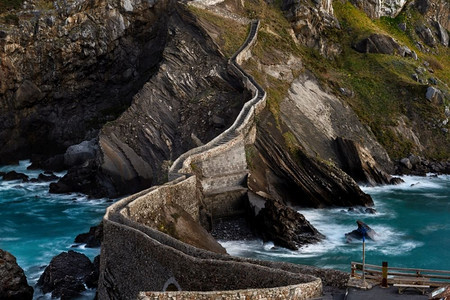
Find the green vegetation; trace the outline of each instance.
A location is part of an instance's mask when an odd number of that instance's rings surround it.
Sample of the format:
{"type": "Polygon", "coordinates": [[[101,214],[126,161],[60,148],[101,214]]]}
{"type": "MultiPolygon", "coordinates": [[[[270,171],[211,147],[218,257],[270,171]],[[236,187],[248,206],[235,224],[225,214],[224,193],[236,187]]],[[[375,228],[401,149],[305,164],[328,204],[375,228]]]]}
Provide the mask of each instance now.
{"type": "MultiPolygon", "coordinates": [[[[445,82],[449,82],[450,78],[448,73],[450,69],[449,53],[448,48],[438,46],[439,55],[425,54],[416,48],[415,41],[419,40],[414,30],[416,23],[421,21],[418,13],[408,10],[401,13],[395,18],[382,17],[378,20],[372,20],[348,2],[334,1],[334,10],[341,26],[341,30],[334,29],[327,32],[327,37],[331,40],[339,43],[342,47],[342,54],[333,60],[324,58],[315,50],[305,48],[301,50],[306,64],[322,83],[331,86],[339,95],[339,88],[344,87],[355,92],[353,97],[346,97],[347,101],[363,122],[368,125],[378,140],[385,148],[393,159],[403,157],[416,150],[413,142],[398,134],[395,129],[398,125],[399,117],[404,115],[414,122],[416,127],[425,128],[443,116],[443,106],[435,103],[431,103],[425,100],[427,85],[414,81],[411,75],[422,65],[421,61],[428,61],[434,74],[426,70],[421,76],[425,81],[430,77],[437,77],[445,82]],[[394,55],[372,54],[359,53],[351,48],[354,43],[368,36],[373,33],[387,34],[395,38],[400,44],[405,45],[418,54],[419,61],[394,55]],[[397,25],[404,22],[408,28],[405,32],[401,31],[397,25]]],[[[433,145],[437,152],[427,154],[436,157],[437,153],[444,152],[448,153],[449,137],[445,138],[439,129],[430,130],[429,134],[434,135],[433,145]]],[[[445,89],[444,85],[439,85],[440,89],[445,89]]]]}
{"type": "Polygon", "coordinates": [[[248,26],[240,24],[236,21],[222,17],[207,10],[201,9],[188,4],[189,9],[201,22],[206,23],[204,27],[213,32],[212,36],[223,52],[226,57],[231,57],[239,48],[245,40],[248,33],[248,26]]]}

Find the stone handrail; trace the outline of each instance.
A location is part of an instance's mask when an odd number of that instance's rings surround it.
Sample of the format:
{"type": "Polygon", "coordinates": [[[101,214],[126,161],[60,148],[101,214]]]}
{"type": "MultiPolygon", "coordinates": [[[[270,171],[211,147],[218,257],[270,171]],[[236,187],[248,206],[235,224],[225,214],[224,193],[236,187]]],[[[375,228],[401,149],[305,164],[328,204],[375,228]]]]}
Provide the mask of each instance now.
{"type": "Polygon", "coordinates": [[[190,169],[191,162],[200,156],[208,156],[207,152],[212,150],[217,147],[226,147],[225,143],[231,141],[240,134],[246,135],[246,127],[251,121],[255,114],[262,110],[265,106],[266,93],[260,85],[237,64],[242,61],[244,55],[246,55],[250,48],[256,41],[258,28],[260,23],[258,19],[251,23],[249,35],[243,44],[229,60],[229,67],[242,78],[247,88],[251,90],[254,95],[250,100],[246,102],[232,125],[226,130],[206,144],[192,149],[186,152],[176,159],[169,170],[169,180],[175,179],[190,169]]]}
{"type": "Polygon", "coordinates": [[[173,296],[179,299],[189,299],[193,297],[208,298],[212,296],[224,296],[230,299],[238,299],[242,295],[248,295],[250,299],[259,299],[263,296],[270,298],[285,298],[289,295],[295,295],[290,299],[306,299],[320,296],[322,292],[322,279],[327,285],[341,286],[347,279],[347,274],[337,271],[326,271],[313,267],[235,257],[211,252],[191,246],[158,230],[144,225],[137,221],[136,215],[141,213],[158,214],[157,207],[168,201],[177,203],[198,222],[198,210],[194,211],[202,200],[197,184],[198,180],[195,175],[181,174],[178,171],[200,156],[231,146],[238,137],[246,134],[255,115],[264,108],[266,94],[253,78],[245,73],[237,63],[243,53],[254,43],[259,22],[253,22],[249,36],[243,46],[230,60],[230,67],[241,76],[248,88],[254,92],[254,97],[246,103],[232,126],[216,138],[204,146],[193,149],[182,155],[171,168],[171,172],[175,179],[161,186],[155,186],[125,198],[108,207],[103,219],[104,233],[101,251],[100,274],[98,290],[99,299],[173,299],[167,296],[173,296]],[[175,285],[180,291],[175,294],[164,293],[169,285],[175,285]]]}

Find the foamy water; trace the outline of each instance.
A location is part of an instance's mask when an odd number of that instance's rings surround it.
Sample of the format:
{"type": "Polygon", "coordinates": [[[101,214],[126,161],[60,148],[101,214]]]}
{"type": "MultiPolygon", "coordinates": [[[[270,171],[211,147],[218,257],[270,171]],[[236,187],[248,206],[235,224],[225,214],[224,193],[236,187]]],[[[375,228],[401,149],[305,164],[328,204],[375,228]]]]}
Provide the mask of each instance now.
{"type": "MultiPolygon", "coordinates": [[[[106,200],[94,200],[80,194],[71,194],[57,195],[48,193],[49,182],[33,183],[29,182],[25,183],[18,181],[0,181],[0,248],[12,253],[16,257],[19,264],[25,271],[29,284],[34,286],[47,265],[53,257],[64,251],[73,250],[83,253],[92,259],[99,254],[99,249],[92,249],[81,246],[72,249],[74,238],[80,233],[87,232],[91,226],[97,225],[101,220],[106,208],[111,202],[106,200]]],[[[37,178],[42,170],[26,170],[30,163],[29,161],[21,161],[19,165],[0,167],[0,171],[5,172],[13,170],[27,175],[31,178],[37,178]]],[[[39,290],[35,288],[34,299],[50,299],[50,295],[42,295],[39,290]]],[[[82,299],[94,299],[95,292],[91,290],[84,292],[82,299]]],[[[60,172],[54,174],[61,177],[66,173],[60,172]]]]}
{"type": "Polygon", "coordinates": [[[373,197],[377,214],[367,214],[359,212],[350,212],[345,208],[315,209],[298,209],[322,234],[326,235],[326,239],[319,243],[307,246],[297,251],[292,251],[275,247],[270,243],[265,244],[260,240],[248,242],[221,242],[230,254],[240,256],[282,261],[333,268],[350,271],[350,261],[362,261],[362,242],[357,240],[347,244],[344,234],[357,228],[356,220],[362,220],[378,233],[376,241],[366,241],[366,263],[381,265],[381,261],[388,261],[391,266],[441,269],[450,270],[450,234],[450,177],[446,175],[436,177],[432,176],[423,177],[411,176],[401,177],[406,182],[395,186],[369,187],[361,187],[364,191],[373,197]]]}

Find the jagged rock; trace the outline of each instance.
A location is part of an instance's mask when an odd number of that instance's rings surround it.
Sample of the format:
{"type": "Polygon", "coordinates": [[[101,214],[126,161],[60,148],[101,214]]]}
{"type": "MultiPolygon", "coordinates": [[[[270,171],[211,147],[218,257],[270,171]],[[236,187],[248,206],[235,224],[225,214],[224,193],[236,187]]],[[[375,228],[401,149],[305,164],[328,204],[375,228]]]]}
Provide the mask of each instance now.
{"type": "Polygon", "coordinates": [[[426,99],[430,101],[431,102],[435,102],[440,104],[443,103],[444,97],[441,91],[434,87],[430,86],[427,88],[426,95],[426,99]]]}
{"type": "Polygon", "coordinates": [[[412,52],[411,49],[410,49],[406,46],[401,46],[400,49],[400,55],[404,57],[410,57],[412,56],[412,52]]]}
{"type": "Polygon", "coordinates": [[[282,9],[286,18],[291,22],[295,35],[299,42],[308,47],[317,49],[322,55],[328,58],[331,58],[339,55],[342,50],[340,45],[326,38],[325,31],[331,29],[340,28],[339,22],[334,15],[332,5],[330,0],[322,0],[313,2],[305,0],[283,0],[282,5],[282,9]]]}
{"type": "Polygon", "coordinates": [[[18,180],[23,180],[21,181],[26,182],[30,179],[29,178],[26,174],[15,172],[17,171],[10,171],[3,175],[3,180],[7,181],[18,180]]]}
{"type": "Polygon", "coordinates": [[[404,180],[398,177],[392,177],[390,181],[390,184],[393,185],[397,185],[405,182],[404,181],[404,180]]]}
{"type": "Polygon", "coordinates": [[[347,242],[351,242],[354,240],[362,240],[364,234],[365,238],[367,238],[375,241],[377,238],[377,233],[365,223],[359,220],[356,221],[358,227],[359,228],[351,232],[345,234],[346,240],[347,242]]]}
{"type": "Polygon", "coordinates": [[[414,51],[412,51],[411,56],[413,59],[417,61],[418,59],[417,53],[414,51]]]}
{"type": "Polygon", "coordinates": [[[371,18],[376,19],[385,16],[394,17],[400,12],[407,1],[405,0],[350,0],[354,5],[362,10],[371,18]]]}
{"type": "Polygon", "coordinates": [[[34,178],[30,179],[30,182],[45,182],[54,181],[59,179],[59,177],[50,172],[50,174],[46,175],[47,174],[40,173],[37,178],[34,178]]]}
{"type": "Polygon", "coordinates": [[[388,54],[392,55],[396,53],[401,53],[401,48],[399,44],[391,37],[383,34],[373,34],[368,37],[358,42],[353,46],[356,51],[363,53],[375,53],[388,54]]]}
{"type": "Polygon", "coordinates": [[[272,124],[276,124],[271,115],[267,112],[260,115],[261,124],[267,124],[263,127],[258,125],[255,146],[256,153],[252,160],[248,186],[254,193],[271,195],[275,200],[301,206],[310,207],[343,206],[368,206],[373,205],[371,197],[361,191],[353,179],[334,165],[325,163],[308,156],[302,148],[296,148],[295,154],[290,154],[284,146],[284,140],[278,129],[272,124]]]}
{"type": "Polygon", "coordinates": [[[399,26],[398,27],[400,30],[405,32],[407,28],[406,23],[401,23],[397,25],[399,26]]]}
{"type": "Polygon", "coordinates": [[[103,235],[103,223],[100,223],[99,225],[91,227],[90,228],[89,232],[80,234],[76,236],[74,242],[80,244],[86,244],[87,249],[88,248],[95,248],[100,247],[103,235]]]}
{"type": "Polygon", "coordinates": [[[400,163],[404,166],[409,169],[412,169],[412,165],[409,159],[408,158],[404,158],[400,160],[400,163]]]}
{"type": "Polygon", "coordinates": [[[419,81],[419,76],[415,73],[414,72],[411,76],[412,79],[417,82],[419,81]]]}
{"type": "Polygon", "coordinates": [[[43,293],[52,293],[52,298],[71,299],[77,297],[81,292],[85,290],[85,285],[86,281],[95,271],[93,263],[83,254],[69,250],[71,251],[61,253],[53,258],[39,279],[37,285],[42,289],[43,293]]]}
{"type": "Polygon", "coordinates": [[[95,158],[96,152],[98,150],[98,146],[95,139],[88,141],[84,141],[79,144],[68,147],[64,155],[64,162],[67,167],[71,167],[77,165],[84,164],[87,160],[95,158]]]}
{"type": "Polygon", "coordinates": [[[433,35],[431,29],[424,25],[420,25],[415,28],[416,32],[425,44],[431,47],[435,47],[437,43],[433,35]]]}
{"type": "Polygon", "coordinates": [[[306,220],[304,216],[291,208],[274,201],[268,200],[255,218],[254,224],[257,232],[260,234],[265,241],[273,241],[275,245],[287,248],[292,250],[296,250],[300,247],[304,245],[318,242],[325,237],[320,233],[306,220]]]}
{"type": "Polygon", "coordinates": [[[33,288],[28,285],[23,269],[17,264],[16,259],[13,255],[6,251],[0,249],[0,299],[9,300],[28,300],[33,298],[33,288]]]}
{"type": "Polygon", "coordinates": [[[356,182],[368,183],[372,185],[387,184],[390,182],[391,176],[382,171],[374,159],[367,150],[363,148],[360,144],[352,140],[346,139],[338,136],[334,141],[334,144],[340,160],[342,170],[351,176],[356,182]]]}
{"type": "Polygon", "coordinates": [[[449,46],[449,36],[446,29],[438,22],[434,22],[435,27],[438,32],[438,35],[440,39],[441,44],[447,47],[449,46]]]}
{"type": "Polygon", "coordinates": [[[66,175],[61,178],[58,182],[50,184],[49,189],[50,193],[55,193],[57,194],[73,192],[79,192],[90,195],[94,197],[103,197],[106,195],[110,195],[117,194],[116,189],[110,182],[109,178],[108,178],[100,172],[98,172],[98,166],[93,160],[89,160],[80,168],[74,167],[70,169],[66,175]]]}
{"type": "Polygon", "coordinates": [[[431,77],[429,79],[428,77],[428,82],[433,85],[437,85],[437,80],[435,78],[431,77]]]}

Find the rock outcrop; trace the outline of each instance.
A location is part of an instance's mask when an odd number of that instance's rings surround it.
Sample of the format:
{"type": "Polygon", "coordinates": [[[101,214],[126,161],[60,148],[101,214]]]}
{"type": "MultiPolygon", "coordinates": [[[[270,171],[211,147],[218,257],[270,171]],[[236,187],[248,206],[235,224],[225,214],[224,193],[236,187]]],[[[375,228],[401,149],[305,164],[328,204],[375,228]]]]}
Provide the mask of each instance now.
{"type": "MultiPolygon", "coordinates": [[[[370,196],[362,192],[352,178],[332,164],[321,161],[308,155],[306,150],[298,145],[288,151],[283,137],[276,127],[268,125],[263,127],[258,126],[254,152],[250,161],[250,175],[248,181],[249,188],[256,193],[263,193],[270,196],[280,203],[289,203],[294,205],[306,207],[351,206],[357,205],[364,206],[372,206],[373,202],[370,196]]],[[[276,124],[271,114],[266,113],[260,116],[262,124],[276,124]]]]}
{"type": "Polygon", "coordinates": [[[19,23],[3,27],[0,42],[0,76],[2,80],[0,87],[0,163],[10,163],[37,153],[43,157],[33,156],[34,161],[47,159],[51,155],[64,152],[67,147],[95,137],[98,130],[105,122],[113,120],[130,104],[132,97],[142,85],[154,72],[154,68],[161,58],[161,53],[166,40],[166,21],[168,1],[115,1],[109,0],[48,2],[50,6],[43,8],[39,1],[26,1],[26,7],[16,14],[19,23]]]}
{"type": "Polygon", "coordinates": [[[392,55],[401,52],[401,48],[399,44],[391,37],[383,34],[373,34],[368,37],[358,42],[354,45],[354,49],[362,53],[374,53],[387,54],[392,55]]]}
{"type": "Polygon", "coordinates": [[[100,223],[99,225],[91,227],[90,228],[89,232],[85,233],[82,233],[76,236],[74,242],[78,244],[85,244],[87,248],[95,248],[100,247],[103,234],[103,223],[100,223]]]}
{"type": "Polygon", "coordinates": [[[70,299],[77,297],[82,291],[86,290],[85,285],[89,288],[97,287],[95,285],[98,278],[98,270],[96,271],[93,263],[83,254],[69,250],[71,251],[61,253],[53,258],[39,279],[37,285],[41,288],[43,293],[51,293],[53,298],[70,299]]]}
{"type": "Polygon", "coordinates": [[[287,96],[282,102],[280,106],[282,120],[294,135],[306,153],[311,157],[317,156],[331,164],[350,172],[351,176],[356,175],[355,170],[361,166],[366,170],[358,170],[366,175],[353,177],[357,182],[374,184],[388,182],[390,178],[380,179],[386,174],[393,173],[393,165],[387,153],[360,121],[354,112],[337,97],[323,89],[313,75],[306,72],[293,82],[287,96]],[[335,139],[354,144],[356,148],[352,152],[342,151],[336,144],[335,139]],[[349,163],[354,159],[355,155],[361,156],[360,160],[366,163],[365,167],[359,164],[350,167],[349,163]]]}
{"type": "Polygon", "coordinates": [[[382,170],[382,169],[368,152],[367,150],[358,143],[352,140],[348,140],[344,138],[339,137],[335,139],[335,144],[342,170],[348,174],[357,182],[367,184],[367,183],[373,186],[387,184],[398,184],[400,178],[394,178],[382,170]]]}
{"type": "Polygon", "coordinates": [[[274,201],[267,200],[265,203],[265,207],[260,210],[258,215],[255,218],[253,225],[260,236],[266,241],[273,241],[275,245],[287,248],[293,250],[297,250],[304,245],[317,243],[326,237],[319,232],[307,221],[303,215],[291,208],[274,201]]]}
{"type": "Polygon", "coordinates": [[[0,249],[0,299],[9,300],[28,300],[33,298],[33,288],[28,285],[23,269],[17,264],[16,259],[13,255],[6,251],[0,249]]]}
{"type": "Polygon", "coordinates": [[[407,1],[405,0],[351,0],[352,3],[357,7],[363,10],[369,17],[374,19],[379,18],[383,16],[395,17],[403,8],[407,1]]]}
{"type": "Polygon", "coordinates": [[[347,243],[355,240],[370,239],[376,242],[378,234],[371,228],[365,223],[359,220],[356,221],[356,222],[358,226],[359,227],[351,232],[345,234],[346,239],[347,243]]]}
{"type": "Polygon", "coordinates": [[[308,47],[317,49],[323,56],[331,58],[337,56],[341,51],[340,45],[326,38],[325,31],[339,28],[339,23],[333,13],[332,1],[328,0],[321,0],[312,2],[305,0],[283,0],[282,9],[287,19],[291,22],[295,35],[299,42],[308,47]]]}

